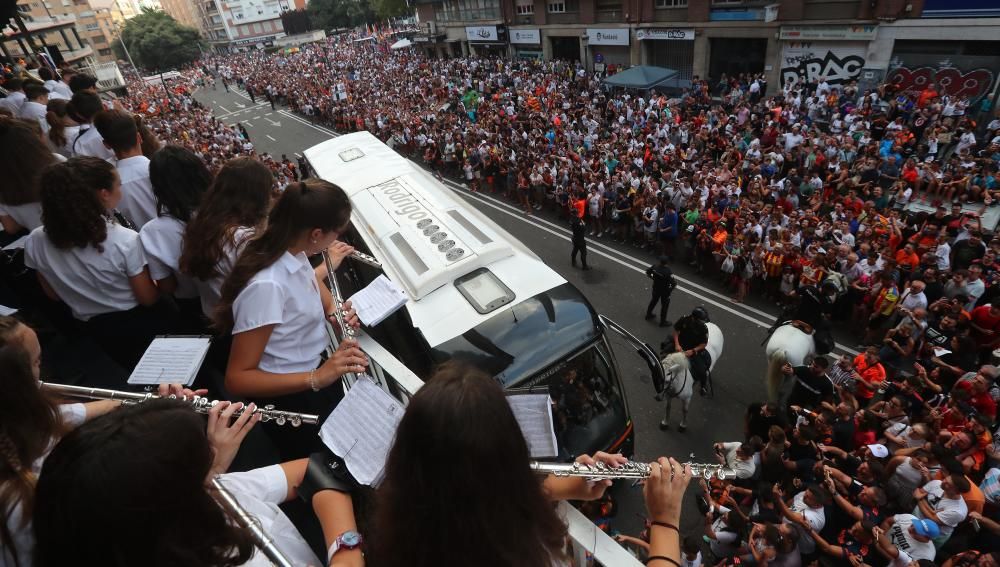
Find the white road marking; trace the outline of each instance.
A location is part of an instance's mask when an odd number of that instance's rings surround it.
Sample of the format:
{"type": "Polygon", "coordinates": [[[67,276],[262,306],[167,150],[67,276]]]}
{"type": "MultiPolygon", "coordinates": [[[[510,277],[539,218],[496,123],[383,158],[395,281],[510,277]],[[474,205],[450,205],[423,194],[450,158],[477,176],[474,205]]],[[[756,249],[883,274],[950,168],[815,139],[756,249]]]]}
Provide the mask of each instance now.
{"type": "Polygon", "coordinates": [[[295,152],[294,155],[299,158],[301,158],[303,157],[301,153],[295,152]]]}
{"type": "Polygon", "coordinates": [[[255,116],[251,119],[254,120],[258,120],[262,117],[258,115],[259,116],[255,116]]]}
{"type": "Polygon", "coordinates": [[[266,137],[270,139],[272,141],[276,141],[274,142],[278,141],[270,135],[268,134],[266,134],[266,137]]]}
{"type": "Polygon", "coordinates": [[[274,113],[273,112],[269,112],[264,115],[266,116],[270,116],[274,113]]]}
{"type": "Polygon", "coordinates": [[[338,137],[339,134],[323,127],[319,126],[299,117],[290,112],[282,110],[277,112],[281,115],[301,123],[307,126],[332,137],[338,137]]]}
{"type": "Polygon", "coordinates": [[[253,127],[253,124],[251,122],[247,121],[245,124],[245,126],[253,127]]]}
{"type": "Polygon", "coordinates": [[[225,111],[226,113],[231,114],[231,111],[230,111],[225,107],[221,105],[219,105],[219,108],[225,111]]]}
{"type": "Polygon", "coordinates": [[[281,125],[280,121],[273,121],[267,118],[264,118],[264,120],[265,120],[271,124],[276,127],[281,127],[281,125]]]}

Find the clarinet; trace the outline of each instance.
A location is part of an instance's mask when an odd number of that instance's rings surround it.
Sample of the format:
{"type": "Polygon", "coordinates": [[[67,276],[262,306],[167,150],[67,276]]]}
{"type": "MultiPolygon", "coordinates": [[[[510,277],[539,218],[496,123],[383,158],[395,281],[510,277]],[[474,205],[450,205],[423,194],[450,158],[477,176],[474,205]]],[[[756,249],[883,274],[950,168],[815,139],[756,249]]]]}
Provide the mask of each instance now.
{"type": "MultiPolygon", "coordinates": [[[[547,463],[533,462],[529,465],[533,471],[539,474],[549,474],[559,477],[582,477],[592,481],[600,480],[631,479],[637,481],[648,479],[651,475],[652,468],[650,464],[633,461],[629,461],[622,465],[614,467],[598,461],[594,466],[581,463],[547,463]]],[[[730,480],[736,477],[735,471],[718,464],[708,464],[688,462],[683,464],[691,467],[693,477],[701,477],[707,480],[717,479],[722,480],[730,480]]]]}
{"type": "MultiPolygon", "coordinates": [[[[40,388],[66,397],[101,400],[114,400],[119,401],[124,405],[135,405],[161,397],[151,393],[142,393],[41,382],[40,388]]],[[[304,424],[316,425],[320,421],[317,415],[275,410],[273,404],[255,408],[254,413],[260,415],[262,423],[273,421],[278,425],[289,424],[293,427],[298,427],[304,424]]],[[[170,395],[167,399],[176,399],[187,403],[198,413],[207,414],[211,408],[221,402],[198,396],[193,397],[170,395]]],[[[247,409],[247,405],[233,413],[233,418],[239,418],[247,409]]]]}

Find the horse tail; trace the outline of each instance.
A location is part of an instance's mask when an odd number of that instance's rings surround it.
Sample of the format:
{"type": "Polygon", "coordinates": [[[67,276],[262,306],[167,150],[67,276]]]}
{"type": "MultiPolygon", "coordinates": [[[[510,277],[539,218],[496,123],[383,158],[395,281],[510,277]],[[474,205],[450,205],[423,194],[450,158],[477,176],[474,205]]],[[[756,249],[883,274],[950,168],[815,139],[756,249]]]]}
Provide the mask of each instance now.
{"type": "Polygon", "coordinates": [[[779,348],[772,353],[768,358],[768,365],[765,378],[768,400],[772,402],[777,402],[779,398],[779,391],[784,377],[781,370],[783,366],[787,363],[787,357],[785,349],[779,348]]]}

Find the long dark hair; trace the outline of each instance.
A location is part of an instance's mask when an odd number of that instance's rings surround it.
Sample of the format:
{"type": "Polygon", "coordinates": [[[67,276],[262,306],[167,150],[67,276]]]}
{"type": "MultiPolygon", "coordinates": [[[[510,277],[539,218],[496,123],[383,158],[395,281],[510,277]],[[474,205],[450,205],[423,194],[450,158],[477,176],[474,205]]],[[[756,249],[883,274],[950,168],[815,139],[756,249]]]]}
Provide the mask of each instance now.
{"type": "Polygon", "coordinates": [[[193,213],[198,207],[212,180],[211,174],[202,159],[186,148],[176,145],[168,145],[156,152],[150,160],[149,175],[159,214],[168,215],[185,223],[189,222],[193,213]]]}
{"type": "Polygon", "coordinates": [[[34,522],[36,567],[60,567],[70,564],[117,566],[145,565],[150,566],[224,567],[240,565],[249,560],[254,550],[250,534],[239,528],[215,501],[204,484],[215,456],[205,434],[204,420],[183,401],[160,399],[114,411],[86,423],[65,436],[47,458],[37,484],[34,522]]]}
{"type": "Polygon", "coordinates": [[[42,219],[46,236],[59,249],[93,246],[100,252],[104,252],[102,244],[107,238],[107,213],[97,194],[100,189],[111,190],[114,184],[116,175],[114,167],[103,159],[87,156],[73,157],[65,162],[51,165],[42,172],[41,183],[42,219]]]}
{"type": "Polygon", "coordinates": [[[379,489],[375,520],[375,539],[370,549],[373,564],[382,567],[425,567],[440,565],[476,565],[482,567],[547,567],[561,557],[567,530],[544,493],[540,478],[529,470],[529,450],[499,385],[481,371],[450,363],[442,366],[411,400],[402,419],[386,465],[386,477],[379,489]]]}
{"type": "Polygon", "coordinates": [[[214,315],[215,324],[220,331],[227,332],[233,327],[232,303],[253,276],[279,259],[302,233],[317,229],[327,232],[344,228],[350,220],[351,204],[345,192],[339,187],[323,180],[313,178],[288,185],[269,214],[267,226],[263,233],[249,242],[222,286],[220,301],[214,315]]]}
{"type": "Polygon", "coordinates": [[[34,377],[29,356],[17,335],[25,330],[24,325],[12,317],[0,316],[0,391],[4,391],[0,399],[0,548],[7,548],[18,566],[18,551],[9,527],[24,528],[31,519],[34,507],[35,479],[31,469],[32,465],[62,431],[62,423],[56,404],[41,391],[34,377]],[[18,503],[21,507],[21,526],[10,526],[9,516],[18,503]]]}
{"type": "Polygon", "coordinates": [[[52,99],[47,103],[46,121],[49,126],[48,138],[56,148],[62,148],[67,144],[68,140],[65,133],[66,127],[65,121],[68,119],[68,101],[64,99],[52,99]]]}
{"type": "Polygon", "coordinates": [[[239,157],[228,161],[216,175],[195,216],[189,221],[185,230],[184,244],[179,264],[181,272],[202,280],[208,280],[219,275],[218,265],[224,254],[225,244],[232,244],[235,231],[242,226],[257,227],[266,219],[273,185],[273,175],[265,165],[249,157],[239,157]]]}
{"type": "Polygon", "coordinates": [[[43,168],[57,161],[51,151],[27,123],[16,119],[0,117],[0,147],[5,148],[0,154],[0,169],[3,173],[4,180],[0,185],[0,203],[13,206],[36,202],[39,200],[38,179],[43,168]]]}

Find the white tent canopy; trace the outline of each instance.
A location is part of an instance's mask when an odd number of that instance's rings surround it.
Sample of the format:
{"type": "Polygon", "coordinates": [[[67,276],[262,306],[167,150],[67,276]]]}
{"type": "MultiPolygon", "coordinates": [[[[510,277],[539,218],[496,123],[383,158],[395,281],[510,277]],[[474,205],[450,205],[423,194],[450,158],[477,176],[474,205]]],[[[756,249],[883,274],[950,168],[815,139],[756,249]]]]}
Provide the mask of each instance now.
{"type": "Polygon", "coordinates": [[[408,39],[404,38],[405,39],[401,39],[390,46],[390,49],[396,50],[401,49],[412,46],[412,42],[408,39]]]}

